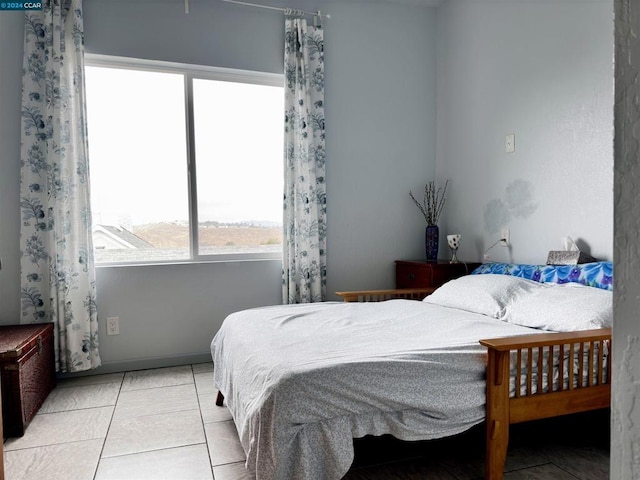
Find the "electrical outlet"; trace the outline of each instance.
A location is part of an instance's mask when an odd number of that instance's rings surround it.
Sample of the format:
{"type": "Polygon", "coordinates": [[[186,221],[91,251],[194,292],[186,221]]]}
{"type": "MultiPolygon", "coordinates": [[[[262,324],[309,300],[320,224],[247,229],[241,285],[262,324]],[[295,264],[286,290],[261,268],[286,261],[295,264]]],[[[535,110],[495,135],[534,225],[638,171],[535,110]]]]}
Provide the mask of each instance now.
{"type": "Polygon", "coordinates": [[[107,318],[106,319],[106,325],[107,335],[118,335],[119,333],[119,317],[109,317],[107,318]]]}
{"type": "Polygon", "coordinates": [[[505,138],[505,153],[513,153],[515,150],[515,134],[507,134],[505,138]]]}
{"type": "Polygon", "coordinates": [[[501,230],[500,245],[504,247],[509,247],[510,243],[510,232],[508,228],[502,228],[501,230]]]}

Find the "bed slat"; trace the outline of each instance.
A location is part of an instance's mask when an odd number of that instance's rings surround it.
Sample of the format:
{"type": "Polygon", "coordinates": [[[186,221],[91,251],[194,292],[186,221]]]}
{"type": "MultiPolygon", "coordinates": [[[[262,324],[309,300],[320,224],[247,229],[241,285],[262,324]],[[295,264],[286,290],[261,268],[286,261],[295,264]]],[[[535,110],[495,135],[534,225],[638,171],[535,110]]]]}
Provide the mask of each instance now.
{"type": "Polygon", "coordinates": [[[565,345],[561,344],[560,346],[559,344],[559,361],[558,390],[560,391],[564,391],[564,349],[565,345]]]}
{"type": "MultiPolygon", "coordinates": [[[[568,378],[573,378],[574,376],[574,368],[575,348],[575,344],[571,342],[570,347],[570,351],[568,359],[569,371],[568,378]]],[[[574,386],[572,381],[569,381],[568,386],[569,390],[573,390],[574,386]]]]}
{"type": "Polygon", "coordinates": [[[578,376],[578,380],[577,384],[578,388],[584,387],[584,344],[585,343],[581,342],[579,348],[579,352],[578,363],[579,367],[578,376]]]}
{"type": "Polygon", "coordinates": [[[594,386],[594,357],[596,342],[592,340],[589,345],[589,359],[587,367],[588,369],[588,386],[594,386]]]}
{"type": "Polygon", "coordinates": [[[522,350],[518,349],[517,351],[516,370],[515,389],[515,393],[516,397],[521,397],[521,386],[522,364],[522,350]]]}
{"type": "Polygon", "coordinates": [[[432,287],[427,287],[425,288],[397,289],[379,290],[345,291],[347,292],[336,292],[336,295],[340,296],[344,302],[377,302],[396,299],[422,300],[436,289],[432,287]]]}
{"type": "Polygon", "coordinates": [[[540,346],[538,349],[537,375],[537,394],[543,394],[543,378],[544,374],[543,370],[544,352],[544,347],[540,346]]]}
{"type": "Polygon", "coordinates": [[[547,386],[547,392],[551,392],[554,391],[553,385],[554,377],[554,346],[552,345],[548,347],[548,355],[547,360],[548,366],[548,370],[547,379],[548,377],[547,386]]]}
{"type": "Polygon", "coordinates": [[[527,370],[527,390],[526,395],[532,395],[533,391],[533,349],[528,347],[527,370]]]}

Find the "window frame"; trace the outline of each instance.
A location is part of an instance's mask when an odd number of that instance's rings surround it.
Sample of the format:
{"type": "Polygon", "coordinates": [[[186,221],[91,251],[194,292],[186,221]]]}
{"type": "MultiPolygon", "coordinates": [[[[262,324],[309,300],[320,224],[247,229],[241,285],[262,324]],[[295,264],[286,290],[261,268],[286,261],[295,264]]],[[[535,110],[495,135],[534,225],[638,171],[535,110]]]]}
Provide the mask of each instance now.
{"type": "Polygon", "coordinates": [[[199,249],[197,177],[194,118],[194,96],[193,81],[199,79],[280,87],[284,87],[284,75],[272,73],[199,65],[96,54],[85,54],[85,66],[147,71],[165,73],[182,74],[184,79],[184,87],[187,175],[189,230],[189,259],[126,261],[96,263],[95,267],[177,264],[223,262],[267,260],[282,260],[282,252],[269,252],[200,254],[199,249]]]}

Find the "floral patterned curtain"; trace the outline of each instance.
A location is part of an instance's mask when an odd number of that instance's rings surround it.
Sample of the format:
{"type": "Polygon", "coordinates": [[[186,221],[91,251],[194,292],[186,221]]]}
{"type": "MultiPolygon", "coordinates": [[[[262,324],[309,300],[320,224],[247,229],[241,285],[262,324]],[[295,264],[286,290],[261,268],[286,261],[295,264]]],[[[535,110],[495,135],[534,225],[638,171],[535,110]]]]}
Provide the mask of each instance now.
{"type": "Polygon", "coordinates": [[[304,303],[324,300],[326,292],[326,200],[325,167],[324,102],[324,74],[323,31],[321,27],[308,26],[305,20],[294,12],[287,11],[285,22],[285,160],[283,268],[283,303],[304,303]]]}
{"type": "Polygon", "coordinates": [[[100,363],[97,336],[97,318],[90,207],[84,79],[84,38],[81,0],[44,1],[42,11],[30,11],[25,14],[25,31],[22,102],[21,197],[21,287],[22,323],[53,322],[56,348],[56,369],[61,372],[76,372],[98,367],[100,363]]]}

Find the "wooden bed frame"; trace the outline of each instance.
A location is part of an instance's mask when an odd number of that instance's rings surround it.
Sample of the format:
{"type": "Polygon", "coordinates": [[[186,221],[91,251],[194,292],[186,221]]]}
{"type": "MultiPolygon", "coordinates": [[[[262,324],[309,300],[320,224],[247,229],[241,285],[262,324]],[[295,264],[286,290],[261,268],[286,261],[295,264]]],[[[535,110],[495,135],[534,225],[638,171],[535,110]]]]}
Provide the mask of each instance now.
{"type": "Polygon", "coordinates": [[[394,289],[384,290],[368,290],[358,291],[336,292],[336,295],[340,296],[344,302],[375,302],[384,301],[392,299],[402,299],[421,300],[435,291],[436,287],[429,287],[425,288],[394,289]]]}
{"type": "MultiPolygon", "coordinates": [[[[486,480],[502,480],[509,440],[509,425],[529,421],[610,407],[611,388],[610,381],[611,376],[610,363],[605,361],[603,344],[608,343],[607,349],[611,353],[611,328],[563,333],[546,333],[481,340],[480,343],[488,348],[487,367],[486,450],[486,480]],[[547,361],[555,353],[562,359],[566,353],[571,359],[577,355],[584,360],[585,352],[592,368],[585,372],[584,362],[579,362],[578,371],[574,371],[574,362],[568,362],[568,371],[564,371],[564,363],[560,363],[558,373],[559,378],[567,381],[567,388],[562,380],[554,387],[553,382],[543,386],[543,375],[538,375],[536,379],[531,375],[533,358],[537,354],[537,370],[542,372],[545,363],[549,369],[548,374],[553,379],[554,361],[547,361]],[[516,363],[515,396],[510,398],[510,374],[512,362],[516,363]],[[579,379],[575,385],[573,379],[576,374],[579,379]],[[526,375],[523,383],[522,374],[526,375]]],[[[398,298],[420,300],[433,292],[433,288],[423,289],[408,289],[335,292],[346,302],[381,301],[398,298]]]]}
{"type": "MultiPolygon", "coordinates": [[[[611,389],[611,364],[603,353],[607,349],[611,353],[611,328],[563,333],[546,333],[480,340],[480,344],[488,348],[486,389],[486,480],[502,480],[509,442],[509,425],[518,423],[610,407],[611,389]],[[532,375],[533,366],[541,373],[547,368],[548,377],[554,378],[554,361],[548,361],[555,354],[562,358],[568,353],[568,359],[581,358],[576,371],[573,361],[568,361],[568,368],[564,369],[564,362],[559,362],[556,370],[559,382],[543,382],[543,375],[532,375]],[[510,368],[515,361],[515,396],[510,397],[510,368]],[[586,357],[591,368],[585,368],[586,357]]],[[[346,302],[384,301],[397,298],[420,300],[433,292],[433,288],[421,289],[371,290],[347,292],[335,292],[346,302]]],[[[218,391],[215,405],[223,406],[224,396],[218,391]]]]}
{"type": "MultiPolygon", "coordinates": [[[[486,480],[502,480],[508,445],[510,424],[610,407],[611,389],[611,363],[603,353],[606,347],[611,353],[611,328],[563,333],[547,333],[483,340],[479,342],[488,348],[487,373],[486,440],[486,480]],[[562,359],[566,353],[569,359],[579,358],[578,371],[574,371],[574,361],[568,361],[568,371],[564,371],[563,361],[558,364],[558,379],[567,380],[567,386],[560,380],[556,386],[550,381],[544,390],[542,374],[537,376],[537,391],[533,394],[532,362],[533,354],[537,350],[537,372],[543,372],[544,359],[552,358],[555,351],[562,359]],[[515,386],[515,396],[510,398],[510,368],[514,360],[516,369],[515,386]],[[521,381],[523,358],[526,363],[526,378],[522,385],[521,381]],[[585,370],[584,359],[586,355],[590,367],[585,370]],[[574,385],[575,374],[578,379],[574,385]],[[525,394],[520,391],[524,386],[525,394]]],[[[547,364],[549,378],[553,378],[554,366],[550,360],[547,364]]]]}

